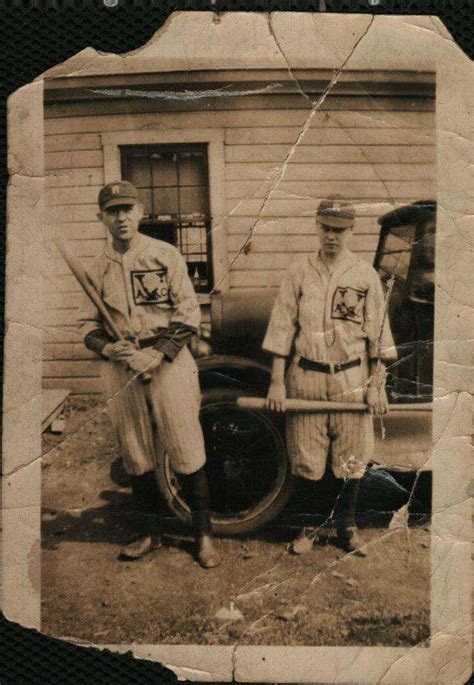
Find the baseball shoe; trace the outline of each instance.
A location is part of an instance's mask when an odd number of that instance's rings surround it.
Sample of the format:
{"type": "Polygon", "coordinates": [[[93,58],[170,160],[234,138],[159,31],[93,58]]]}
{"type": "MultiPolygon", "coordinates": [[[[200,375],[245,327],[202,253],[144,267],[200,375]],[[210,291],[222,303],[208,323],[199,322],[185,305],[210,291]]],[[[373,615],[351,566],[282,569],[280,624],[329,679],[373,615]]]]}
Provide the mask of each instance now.
{"type": "Polygon", "coordinates": [[[150,535],[145,535],[135,540],[121,548],[119,557],[126,559],[139,559],[155,549],[159,548],[161,545],[161,537],[150,535]]]}
{"type": "Polygon", "coordinates": [[[349,528],[337,530],[337,540],[340,547],[348,553],[353,553],[357,556],[362,557],[366,557],[368,553],[367,554],[366,544],[362,537],[359,535],[356,527],[347,527],[349,528]]]}
{"type": "Polygon", "coordinates": [[[315,539],[314,530],[310,529],[303,529],[299,536],[289,545],[289,550],[292,554],[299,555],[305,554],[310,552],[313,547],[315,539]]]}
{"type": "Polygon", "coordinates": [[[216,567],[221,563],[221,559],[215,547],[211,536],[206,534],[198,537],[196,541],[197,553],[197,559],[202,568],[208,569],[216,567]]]}

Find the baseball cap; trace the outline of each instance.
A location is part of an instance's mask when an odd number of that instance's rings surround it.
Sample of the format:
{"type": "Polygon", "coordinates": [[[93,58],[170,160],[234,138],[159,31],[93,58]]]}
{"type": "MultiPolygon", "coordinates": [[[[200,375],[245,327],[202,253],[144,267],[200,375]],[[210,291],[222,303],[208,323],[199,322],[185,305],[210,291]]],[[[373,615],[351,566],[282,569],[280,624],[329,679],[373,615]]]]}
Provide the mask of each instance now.
{"type": "Polygon", "coordinates": [[[139,201],[138,191],[134,185],[127,181],[114,181],[104,186],[99,192],[98,199],[99,208],[102,210],[106,209],[110,207],[125,204],[133,204],[139,201]]]}
{"type": "Polygon", "coordinates": [[[321,201],[317,210],[316,219],[322,223],[329,226],[344,228],[352,228],[355,218],[355,212],[354,208],[349,202],[345,201],[339,196],[332,196],[321,201]]]}

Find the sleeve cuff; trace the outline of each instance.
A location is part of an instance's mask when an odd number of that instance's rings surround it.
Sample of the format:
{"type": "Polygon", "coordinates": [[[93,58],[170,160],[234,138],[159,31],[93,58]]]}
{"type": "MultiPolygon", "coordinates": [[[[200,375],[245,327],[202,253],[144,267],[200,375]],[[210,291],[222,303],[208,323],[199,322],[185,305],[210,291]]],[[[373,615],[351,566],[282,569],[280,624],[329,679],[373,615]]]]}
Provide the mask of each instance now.
{"type": "Polygon", "coordinates": [[[196,329],[186,324],[178,323],[171,323],[169,328],[163,331],[154,346],[155,350],[162,352],[164,356],[168,361],[172,362],[183,347],[185,347],[196,333],[196,329]]]}
{"type": "Polygon", "coordinates": [[[111,342],[111,341],[104,331],[97,329],[91,331],[85,335],[84,340],[85,346],[90,350],[96,353],[100,357],[104,360],[108,360],[107,356],[103,354],[103,350],[106,345],[111,342]]]}

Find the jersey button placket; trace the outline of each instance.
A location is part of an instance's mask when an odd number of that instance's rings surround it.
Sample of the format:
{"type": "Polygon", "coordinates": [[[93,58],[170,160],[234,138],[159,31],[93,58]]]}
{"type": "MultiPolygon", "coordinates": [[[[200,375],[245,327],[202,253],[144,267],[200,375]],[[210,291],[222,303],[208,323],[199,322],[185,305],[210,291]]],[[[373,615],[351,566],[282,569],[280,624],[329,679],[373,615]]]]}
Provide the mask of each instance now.
{"type": "Polygon", "coordinates": [[[126,253],[122,255],[121,263],[124,287],[127,299],[129,324],[130,328],[133,332],[135,338],[137,338],[140,331],[141,326],[137,326],[137,323],[135,313],[135,309],[131,279],[130,264],[130,256],[126,253]]]}

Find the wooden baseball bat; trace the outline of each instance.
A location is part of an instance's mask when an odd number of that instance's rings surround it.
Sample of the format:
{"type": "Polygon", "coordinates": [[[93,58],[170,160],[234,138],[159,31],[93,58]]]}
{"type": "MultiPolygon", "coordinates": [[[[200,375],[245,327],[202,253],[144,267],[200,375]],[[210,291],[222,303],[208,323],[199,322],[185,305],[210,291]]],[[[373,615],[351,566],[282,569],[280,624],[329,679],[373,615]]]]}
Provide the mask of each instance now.
{"type": "MultiPolygon", "coordinates": [[[[286,399],[286,411],[306,413],[347,412],[364,412],[368,410],[368,405],[359,403],[347,403],[316,400],[294,399],[286,399]]],[[[432,412],[434,405],[430,402],[422,402],[413,404],[389,404],[389,411],[408,413],[417,412],[432,412]]],[[[267,409],[266,402],[266,398],[256,397],[239,397],[236,402],[239,407],[248,409],[259,410],[263,410],[267,409]]]]}
{"type": "MultiPolygon", "coordinates": [[[[344,412],[366,412],[368,408],[366,404],[359,403],[337,402],[313,400],[295,399],[286,399],[285,403],[286,411],[294,412],[309,413],[344,412]]],[[[257,410],[263,410],[267,408],[267,402],[266,398],[252,397],[241,397],[237,399],[237,405],[242,408],[257,410]]]]}
{"type": "MultiPolygon", "coordinates": [[[[69,255],[62,241],[56,240],[57,248],[85,293],[97,308],[100,314],[108,326],[116,340],[121,341],[125,341],[124,337],[112,318],[105,304],[101,298],[95,287],[90,280],[79,258],[69,255]]],[[[139,377],[141,382],[145,384],[149,383],[152,378],[151,374],[147,372],[143,372],[139,377]]]]}

